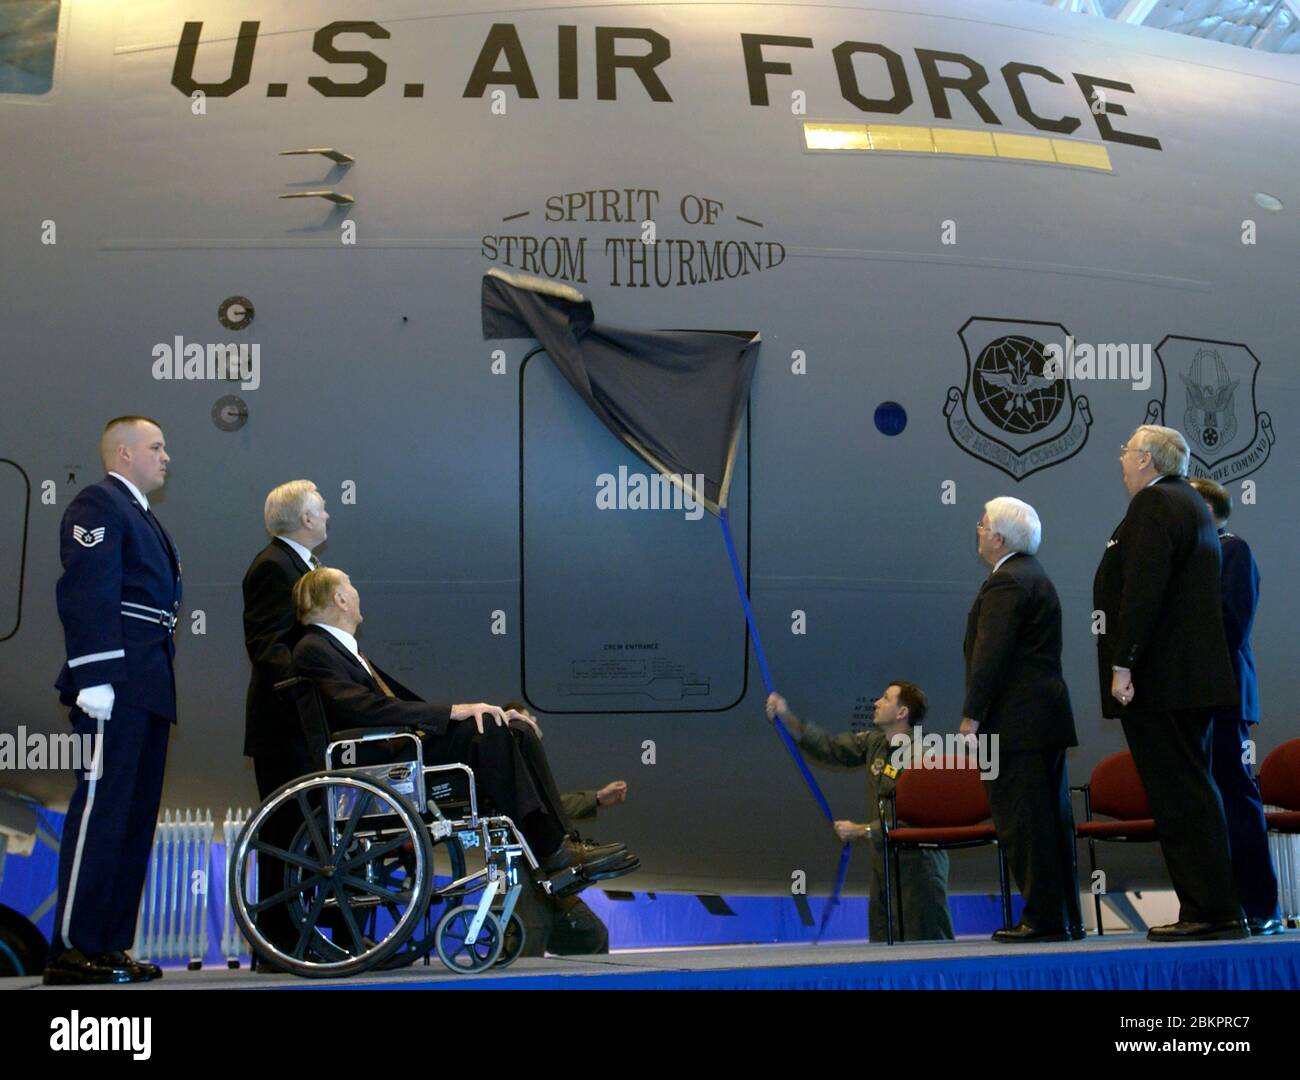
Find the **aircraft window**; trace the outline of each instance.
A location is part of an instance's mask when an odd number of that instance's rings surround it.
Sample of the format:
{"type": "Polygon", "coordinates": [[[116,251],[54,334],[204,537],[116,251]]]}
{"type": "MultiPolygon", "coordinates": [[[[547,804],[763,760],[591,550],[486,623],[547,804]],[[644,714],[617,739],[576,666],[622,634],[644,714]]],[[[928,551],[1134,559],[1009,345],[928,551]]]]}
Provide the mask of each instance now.
{"type": "Polygon", "coordinates": [[[45,94],[52,88],[61,0],[0,0],[0,94],[45,94]]]}
{"type": "Polygon", "coordinates": [[[882,124],[809,122],[803,123],[805,146],[808,151],[921,153],[943,156],[967,156],[988,157],[1112,171],[1113,167],[1107,149],[1100,144],[1074,139],[940,127],[923,127],[882,124]]]}
{"type": "Polygon", "coordinates": [[[901,404],[891,401],[886,401],[877,406],[874,415],[875,426],[883,434],[889,436],[895,436],[903,431],[907,423],[906,411],[901,404]]]}

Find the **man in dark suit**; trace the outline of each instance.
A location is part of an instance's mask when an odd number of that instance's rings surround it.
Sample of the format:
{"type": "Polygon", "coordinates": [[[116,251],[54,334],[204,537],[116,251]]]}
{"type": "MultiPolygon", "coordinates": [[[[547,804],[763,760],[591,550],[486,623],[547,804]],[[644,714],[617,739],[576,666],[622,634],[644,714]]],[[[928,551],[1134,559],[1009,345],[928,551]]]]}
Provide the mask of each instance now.
{"type": "Polygon", "coordinates": [[[295,480],[278,486],[266,496],[263,521],[271,540],[252,561],[243,579],[245,644],[252,667],[246,702],[245,755],[254,759],[259,796],[264,799],[288,780],[321,768],[324,763],[305,760],[297,738],[297,720],[290,706],[273,690],[275,684],[293,676],[291,650],[301,632],[293,611],[292,590],[300,577],[319,564],[312,551],[326,541],[329,517],[322,497],[311,480],[295,480]]]}
{"type": "Polygon", "coordinates": [[[1232,510],[1231,494],[1208,477],[1189,481],[1208,507],[1220,539],[1222,562],[1220,582],[1224,628],[1241,703],[1236,708],[1215,710],[1211,723],[1210,771],[1222,798],[1229,836],[1230,854],[1239,898],[1252,935],[1280,934],[1285,926],[1280,916],[1277,881],[1269,853],[1267,828],[1261,796],[1243,747],[1251,741],[1250,725],[1260,721],[1259,695],[1250,637],[1259,595],[1259,571],[1247,542],[1226,529],[1232,510]]]}
{"type": "Polygon", "coordinates": [[[144,416],[122,416],[107,423],[99,446],[107,477],[79,492],[65,511],[60,528],[61,575],[55,592],[68,656],[55,684],[80,742],[95,745],[94,760],[77,777],[60,844],[58,897],[54,934],[43,982],[54,985],[137,982],[161,977],[160,968],[129,957],[161,796],[170,726],[175,722],[174,633],[181,597],[181,565],[176,547],[153,513],[147,496],[165,484],[169,459],[160,425],[144,416]]]}
{"type": "Polygon", "coordinates": [[[1109,540],[1095,576],[1092,601],[1102,620],[1097,637],[1102,711],[1107,718],[1119,718],[1150,803],[1164,857],[1181,906],[1177,923],[1151,928],[1147,937],[1154,941],[1239,938],[1247,935],[1233,878],[1223,804],[1209,772],[1210,718],[1216,708],[1237,708],[1238,695],[1223,627],[1220,590],[1220,543],[1205,503],[1185,480],[1190,454],[1182,434],[1171,428],[1147,424],[1137,428],[1121,452],[1122,478],[1131,498],[1126,515],[1109,540]]]}
{"type": "Polygon", "coordinates": [[[315,681],[331,732],[361,727],[414,728],[422,734],[425,764],[466,763],[473,769],[477,786],[497,810],[514,820],[540,862],[540,875],[550,878],[572,869],[586,881],[628,874],[639,865],[622,844],[598,844],[568,837],[570,829],[541,741],[541,731],[532,716],[485,703],[448,705],[427,704],[361,654],[355,635],[362,620],[359,594],[344,572],[323,566],[303,576],[293,589],[295,613],[304,630],[292,652],[295,673],[315,681]]]}
{"type": "Polygon", "coordinates": [[[1041,523],[1033,507],[1015,498],[1001,497],[989,501],[977,526],[978,554],[992,568],[968,615],[964,646],[966,678],[961,732],[981,738],[996,737],[997,776],[986,778],[988,798],[998,838],[1026,905],[1018,925],[992,934],[996,941],[1013,942],[1077,940],[1084,936],[1076,872],[1074,834],[1066,765],[1066,748],[1077,745],[1069,694],[1062,675],[1062,614],[1056,590],[1035,556],[1041,540],[1041,523]]]}
{"type": "MultiPolygon", "coordinates": [[[[293,676],[291,649],[301,632],[293,611],[292,589],[300,577],[318,564],[312,551],[326,540],[329,515],[314,482],[297,479],[278,486],[267,495],[264,505],[264,525],[271,539],[253,560],[242,581],[245,643],[252,668],[246,700],[245,755],[253,758],[259,798],[264,799],[286,782],[323,767],[323,762],[311,761],[299,733],[297,717],[292,705],[274,692],[275,684],[293,676]]],[[[292,946],[297,937],[284,908],[277,905],[258,917],[260,930],[275,943],[292,946]]],[[[287,849],[292,842],[296,823],[290,814],[268,821],[263,831],[266,840],[287,849]]],[[[273,883],[283,880],[283,862],[261,851],[258,855],[258,882],[273,883]]]]}

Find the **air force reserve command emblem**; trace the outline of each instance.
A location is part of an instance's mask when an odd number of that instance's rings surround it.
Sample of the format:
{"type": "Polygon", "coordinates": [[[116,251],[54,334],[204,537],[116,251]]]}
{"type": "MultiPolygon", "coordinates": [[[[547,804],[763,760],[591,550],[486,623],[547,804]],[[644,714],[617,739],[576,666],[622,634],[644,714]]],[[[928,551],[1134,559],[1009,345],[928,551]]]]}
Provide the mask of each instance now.
{"type": "Polygon", "coordinates": [[[1064,375],[1054,376],[1048,365],[1049,346],[1056,344],[1063,352],[1068,349],[1067,330],[1058,323],[971,317],[959,331],[966,358],[965,387],[949,387],[944,407],[949,434],[961,449],[997,468],[1017,481],[1068,459],[1084,447],[1092,420],[1087,398],[1074,395],[1070,379],[1064,375]]]}
{"type": "Polygon", "coordinates": [[[95,546],[105,539],[106,527],[98,527],[90,529],[86,529],[78,525],[73,525],[72,530],[74,539],[83,546],[89,548],[95,546]]]}
{"type": "Polygon", "coordinates": [[[1260,362],[1246,345],[1169,335],[1155,348],[1160,374],[1160,396],[1149,401],[1144,422],[1180,427],[1192,452],[1188,475],[1212,478],[1223,485],[1246,476],[1260,468],[1268,458],[1275,436],[1270,415],[1257,409],[1255,388],[1260,362]],[[1176,373],[1179,381],[1170,385],[1170,372],[1176,373]]]}

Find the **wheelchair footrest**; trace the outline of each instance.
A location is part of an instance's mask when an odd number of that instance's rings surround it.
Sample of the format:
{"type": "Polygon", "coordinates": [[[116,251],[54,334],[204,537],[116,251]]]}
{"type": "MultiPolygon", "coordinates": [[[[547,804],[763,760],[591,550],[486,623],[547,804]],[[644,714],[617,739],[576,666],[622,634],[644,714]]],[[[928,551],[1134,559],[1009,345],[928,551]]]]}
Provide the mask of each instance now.
{"type": "Polygon", "coordinates": [[[640,861],[637,856],[631,855],[625,861],[609,866],[604,866],[596,871],[587,871],[585,875],[589,881],[595,882],[620,877],[635,871],[640,868],[640,861]]]}
{"type": "Polygon", "coordinates": [[[552,876],[541,880],[542,887],[553,897],[559,898],[571,895],[585,889],[595,882],[623,876],[639,869],[640,861],[637,856],[629,854],[623,861],[603,865],[598,869],[587,868],[582,866],[568,867],[552,876]]]}

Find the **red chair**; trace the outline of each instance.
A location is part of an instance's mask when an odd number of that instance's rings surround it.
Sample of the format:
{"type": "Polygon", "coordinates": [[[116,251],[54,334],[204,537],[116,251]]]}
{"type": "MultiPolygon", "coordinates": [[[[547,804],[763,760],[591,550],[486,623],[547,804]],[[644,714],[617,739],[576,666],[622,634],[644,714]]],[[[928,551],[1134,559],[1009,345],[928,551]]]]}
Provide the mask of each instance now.
{"type": "MultiPolygon", "coordinates": [[[[1267,756],[1260,770],[1260,790],[1262,799],[1266,806],[1276,806],[1280,810],[1266,811],[1265,816],[1269,832],[1293,836],[1300,833],[1300,739],[1293,739],[1277,747],[1267,756]]],[[[1278,875],[1282,882],[1289,883],[1296,881],[1295,855],[1291,844],[1282,844],[1278,852],[1278,875]]],[[[1300,909],[1285,913],[1293,926],[1300,920],[1300,909]]],[[[1284,887],[1283,894],[1291,894],[1290,887],[1284,887]]],[[[1300,908],[1300,904],[1293,902],[1290,906],[1294,909],[1300,908]]]]}
{"type": "MultiPolygon", "coordinates": [[[[1096,841],[1131,842],[1156,842],[1158,838],[1149,803],[1131,754],[1125,750],[1106,756],[1093,770],[1089,783],[1070,789],[1084,793],[1085,821],[1076,825],[1076,836],[1088,840],[1091,867],[1090,885],[1097,875],[1096,841]],[[1094,820],[1094,812],[1114,820],[1094,820]]],[[[1098,935],[1103,935],[1101,893],[1093,891],[1098,935]]]]}
{"type": "MultiPolygon", "coordinates": [[[[881,800],[885,885],[887,944],[893,945],[893,899],[898,865],[890,854],[897,849],[954,849],[998,843],[983,781],[973,764],[947,757],[942,768],[905,768],[900,772],[893,796],[881,800]],[[901,827],[897,825],[899,818],[909,824],[901,827]]],[[[1008,871],[1003,850],[998,846],[998,858],[1004,929],[1011,925],[1011,907],[1008,871]]],[[[897,889],[902,904],[900,879],[897,889]]]]}

